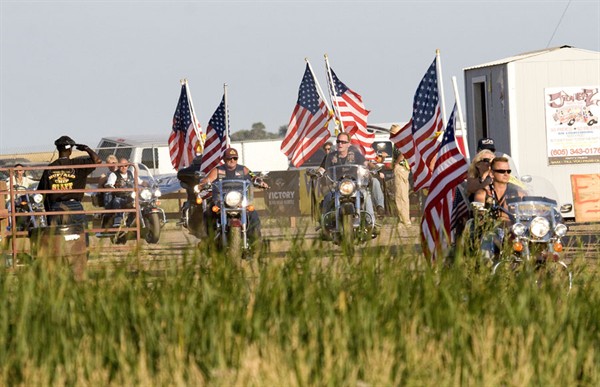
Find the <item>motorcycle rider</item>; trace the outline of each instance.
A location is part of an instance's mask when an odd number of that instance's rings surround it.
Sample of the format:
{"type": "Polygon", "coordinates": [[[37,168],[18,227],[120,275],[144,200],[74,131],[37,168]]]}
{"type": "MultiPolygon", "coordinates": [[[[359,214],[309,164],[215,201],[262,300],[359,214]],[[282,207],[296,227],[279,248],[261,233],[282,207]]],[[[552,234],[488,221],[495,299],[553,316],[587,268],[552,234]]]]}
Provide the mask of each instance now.
{"type": "Polygon", "coordinates": [[[200,172],[202,163],[202,154],[197,154],[190,165],[181,169],[177,173],[177,177],[182,187],[186,190],[187,200],[182,207],[181,216],[181,223],[184,224],[187,220],[188,224],[187,227],[193,235],[200,239],[206,237],[206,228],[204,224],[204,216],[200,205],[198,205],[192,210],[193,206],[195,205],[197,193],[194,190],[195,186],[201,182],[197,172],[200,172]],[[200,213],[196,213],[197,209],[200,213]]]}
{"type": "MultiPolygon", "coordinates": [[[[224,164],[213,168],[205,178],[201,180],[200,185],[210,184],[217,179],[244,179],[252,181],[260,187],[265,189],[269,188],[268,184],[263,181],[259,181],[254,177],[249,169],[243,165],[238,164],[238,153],[236,149],[231,147],[226,149],[223,155],[224,164]]],[[[248,211],[248,236],[255,241],[260,237],[261,233],[259,217],[257,211],[248,211]]],[[[209,223],[215,222],[212,211],[207,210],[206,216],[209,223]]]]}
{"type": "MultiPolygon", "coordinates": [[[[523,197],[526,193],[522,188],[515,184],[509,182],[511,171],[509,161],[506,157],[496,157],[491,161],[490,168],[493,183],[476,191],[474,197],[474,201],[482,203],[489,207],[496,205],[507,209],[506,198],[523,197]]],[[[505,213],[500,212],[499,216],[504,220],[509,220],[505,213]]]]}
{"type": "MultiPolygon", "coordinates": [[[[363,165],[368,168],[371,165],[365,158],[363,154],[354,147],[350,146],[350,136],[345,131],[338,134],[336,142],[337,146],[336,150],[328,154],[318,170],[321,175],[330,167],[339,165],[352,164],[363,165]]],[[[365,202],[366,210],[370,215],[373,220],[375,220],[373,206],[376,206],[378,214],[384,214],[384,196],[378,179],[371,179],[372,187],[372,193],[366,192],[368,198],[365,202]]],[[[323,199],[322,208],[322,213],[330,212],[333,202],[333,192],[328,192],[323,199]]]]}
{"type": "MultiPolygon", "coordinates": [[[[125,158],[120,158],[119,163],[124,165],[118,166],[117,170],[110,173],[104,186],[107,188],[133,188],[135,180],[134,175],[127,164],[129,160],[125,158]]],[[[131,192],[113,192],[110,196],[111,200],[107,203],[106,208],[109,209],[121,209],[126,207],[131,200],[131,192]]],[[[120,227],[124,216],[124,212],[114,214],[113,227],[120,227]]],[[[143,181],[138,176],[138,185],[147,186],[147,183],[143,181]]]]}

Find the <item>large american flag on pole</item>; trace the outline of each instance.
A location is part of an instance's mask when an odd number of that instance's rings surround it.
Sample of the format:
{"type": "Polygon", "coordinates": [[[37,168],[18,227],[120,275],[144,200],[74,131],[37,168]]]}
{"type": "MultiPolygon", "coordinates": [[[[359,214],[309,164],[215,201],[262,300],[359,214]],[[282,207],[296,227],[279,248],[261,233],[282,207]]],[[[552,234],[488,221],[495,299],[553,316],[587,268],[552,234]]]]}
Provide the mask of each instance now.
{"type": "Polygon", "coordinates": [[[455,188],[465,180],[468,166],[466,160],[457,146],[455,136],[455,119],[456,105],[455,105],[442,139],[431,180],[430,190],[426,200],[421,223],[421,242],[425,255],[432,260],[442,256],[449,245],[450,240],[451,218],[455,188]]]}
{"type": "Polygon", "coordinates": [[[226,150],[228,134],[226,128],[226,121],[227,117],[225,103],[225,95],[224,95],[218,107],[209,121],[206,132],[206,138],[204,146],[204,152],[202,157],[201,172],[208,173],[221,162],[223,152],[226,150]]]}
{"type": "Polygon", "coordinates": [[[321,98],[317,91],[314,77],[307,63],[306,68],[299,90],[297,103],[294,109],[289,123],[287,132],[281,146],[281,150],[288,158],[294,167],[299,167],[309,158],[326,142],[330,135],[328,130],[329,114],[325,101],[321,98]]]}
{"type": "Polygon", "coordinates": [[[370,133],[367,129],[367,118],[370,111],[365,108],[361,95],[350,89],[342,82],[339,79],[333,70],[329,67],[331,77],[328,76],[329,81],[332,92],[332,103],[338,119],[343,125],[344,131],[350,135],[351,143],[357,145],[364,150],[366,159],[375,159],[375,150],[371,147],[375,137],[374,133],[370,133]]]}
{"type": "MultiPolygon", "coordinates": [[[[412,127],[412,135],[415,148],[415,158],[421,160],[416,160],[415,164],[423,162],[425,167],[430,170],[439,147],[438,137],[440,132],[443,128],[438,90],[437,69],[436,70],[437,56],[421,81],[416,91],[413,102],[412,127]]],[[[420,189],[429,187],[429,174],[423,173],[414,175],[414,190],[417,191],[420,189]]]]}
{"type": "Polygon", "coordinates": [[[201,128],[195,115],[191,98],[187,84],[185,80],[182,85],[180,96],[173,119],[172,130],[168,143],[172,165],[176,170],[190,165],[196,154],[196,151],[201,151],[201,128]]]}

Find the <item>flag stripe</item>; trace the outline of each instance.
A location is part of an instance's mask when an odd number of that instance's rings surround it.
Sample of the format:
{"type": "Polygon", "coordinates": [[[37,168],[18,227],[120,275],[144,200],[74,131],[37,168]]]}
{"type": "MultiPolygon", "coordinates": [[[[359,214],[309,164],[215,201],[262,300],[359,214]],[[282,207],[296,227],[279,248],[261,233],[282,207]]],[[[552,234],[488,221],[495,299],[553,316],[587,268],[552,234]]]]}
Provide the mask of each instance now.
{"type": "Polygon", "coordinates": [[[317,91],[315,81],[307,63],[303,78],[299,88],[298,99],[289,122],[287,132],[280,149],[288,158],[294,167],[299,167],[307,160],[326,142],[330,135],[328,129],[329,117],[329,113],[325,103],[319,95],[317,91]]]}
{"type": "Polygon", "coordinates": [[[226,118],[225,95],[223,95],[222,100],[209,121],[206,132],[207,136],[205,142],[201,168],[201,172],[208,173],[221,163],[223,153],[227,147],[227,138],[228,134],[226,128],[226,118]]]}
{"type": "Polygon", "coordinates": [[[370,112],[365,107],[361,95],[352,90],[339,80],[333,69],[329,68],[328,79],[332,97],[332,103],[338,119],[343,125],[344,131],[349,134],[351,143],[358,146],[364,152],[366,159],[374,159],[376,155],[375,151],[372,146],[375,137],[374,133],[367,131],[367,118],[370,112]]]}
{"type": "Polygon", "coordinates": [[[436,57],[418,86],[413,101],[412,128],[412,134],[414,143],[415,161],[415,165],[418,166],[420,173],[414,175],[414,189],[417,190],[429,187],[432,175],[430,171],[439,147],[438,134],[443,128],[437,83],[437,71],[436,67],[437,61],[436,57]],[[426,168],[429,172],[421,172],[421,168],[426,168]]]}
{"type": "Polygon", "coordinates": [[[425,204],[421,226],[421,239],[423,250],[427,257],[433,260],[445,253],[450,241],[452,211],[456,187],[463,182],[467,174],[467,163],[457,146],[454,133],[456,104],[449,121],[440,146],[431,180],[430,190],[425,204]]]}
{"type": "Polygon", "coordinates": [[[172,165],[176,170],[190,165],[196,154],[197,149],[200,149],[201,144],[200,140],[201,128],[195,115],[192,104],[191,97],[187,88],[187,82],[182,85],[180,96],[173,119],[172,130],[168,142],[170,156],[172,165]]]}

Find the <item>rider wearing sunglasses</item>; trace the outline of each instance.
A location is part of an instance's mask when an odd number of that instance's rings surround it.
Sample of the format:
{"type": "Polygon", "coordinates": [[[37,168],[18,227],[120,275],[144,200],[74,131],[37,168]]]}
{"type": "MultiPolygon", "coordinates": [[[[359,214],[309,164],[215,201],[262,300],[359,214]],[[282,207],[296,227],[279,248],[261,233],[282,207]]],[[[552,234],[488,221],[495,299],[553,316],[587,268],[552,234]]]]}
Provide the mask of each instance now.
{"type": "MultiPolygon", "coordinates": [[[[521,187],[509,182],[512,170],[511,172],[508,158],[502,157],[496,157],[491,162],[490,166],[493,183],[487,187],[478,190],[475,194],[474,201],[484,203],[488,206],[497,205],[507,208],[506,201],[507,198],[517,197],[521,197],[525,196],[525,192],[521,187]]],[[[502,218],[508,219],[504,213],[500,213],[502,218]]]]}
{"type": "MultiPolygon", "coordinates": [[[[350,164],[355,164],[364,165],[368,167],[369,165],[363,154],[351,145],[349,135],[344,132],[338,134],[336,142],[337,149],[327,154],[319,169],[321,174],[331,166],[350,164]]],[[[374,218],[373,206],[375,207],[378,215],[383,217],[384,211],[384,197],[381,185],[378,179],[374,178],[371,181],[371,200],[366,202],[367,212],[374,218]]],[[[333,204],[331,193],[328,193],[323,200],[323,211],[328,211],[333,204]]]]}

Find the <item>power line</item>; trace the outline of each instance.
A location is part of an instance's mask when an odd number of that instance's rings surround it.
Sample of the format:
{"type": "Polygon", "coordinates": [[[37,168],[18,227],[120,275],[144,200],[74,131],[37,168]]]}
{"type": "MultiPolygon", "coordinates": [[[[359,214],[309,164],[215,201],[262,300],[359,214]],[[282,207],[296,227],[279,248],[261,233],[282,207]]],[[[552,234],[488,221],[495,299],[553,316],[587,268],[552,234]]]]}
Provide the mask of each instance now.
{"type": "Polygon", "coordinates": [[[554,37],[570,5],[572,1],[573,0],[569,0],[569,1],[564,10],[556,26],[552,35],[547,44],[546,48],[548,48],[554,37]]]}

